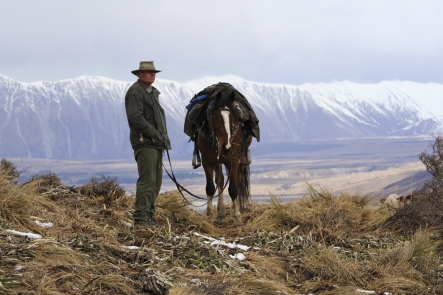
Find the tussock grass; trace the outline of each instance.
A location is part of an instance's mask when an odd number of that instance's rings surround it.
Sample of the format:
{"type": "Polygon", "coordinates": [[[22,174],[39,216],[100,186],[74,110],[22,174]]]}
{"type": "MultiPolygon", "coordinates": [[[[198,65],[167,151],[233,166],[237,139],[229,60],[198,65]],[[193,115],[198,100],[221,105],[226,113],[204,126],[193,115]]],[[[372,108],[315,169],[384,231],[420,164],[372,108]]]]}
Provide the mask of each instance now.
{"type": "Polygon", "coordinates": [[[89,182],[79,187],[77,190],[81,195],[86,197],[90,199],[98,205],[102,204],[106,209],[106,207],[115,206],[124,205],[126,204],[121,204],[125,199],[125,189],[118,184],[117,178],[111,178],[107,176],[101,174],[96,177],[92,177],[89,182]]]}
{"type": "MultiPolygon", "coordinates": [[[[397,294],[419,294],[426,289],[427,284],[436,278],[429,277],[429,273],[435,273],[442,261],[441,253],[438,249],[442,242],[430,240],[431,233],[427,231],[418,231],[410,241],[399,242],[386,249],[372,250],[370,255],[362,258],[358,254],[363,250],[356,247],[352,250],[324,247],[307,249],[304,256],[302,267],[298,266],[305,275],[304,279],[309,278],[310,283],[301,288],[306,292],[313,292],[325,287],[325,283],[330,286],[336,284],[344,286],[351,285],[369,290],[388,291],[397,294]]],[[[439,286],[435,290],[441,290],[439,286]]]]}
{"type": "Polygon", "coordinates": [[[285,204],[281,204],[275,195],[270,195],[271,206],[256,206],[249,215],[249,220],[245,227],[247,231],[265,230],[270,231],[282,230],[286,231],[297,230],[298,233],[310,234],[325,240],[332,242],[340,241],[351,236],[360,235],[371,232],[384,220],[382,215],[379,214],[372,208],[370,196],[361,196],[357,194],[350,194],[346,192],[334,195],[332,192],[307,184],[307,194],[299,201],[285,204]]]}
{"type": "MultiPolygon", "coordinates": [[[[386,209],[377,207],[370,197],[345,192],[334,193],[320,187],[307,184],[306,195],[300,200],[284,204],[271,194],[269,204],[251,204],[243,213],[243,227],[233,227],[232,208],[227,206],[227,221],[222,224],[213,224],[214,217],[192,211],[177,191],[163,193],[158,198],[156,215],[162,227],[158,229],[136,230],[132,227],[133,196],[126,195],[119,186],[116,179],[101,176],[78,188],[64,186],[54,173],[36,175],[25,184],[16,184],[5,172],[0,170],[0,271],[1,278],[0,294],[105,294],[170,294],[174,295],[227,294],[309,294],[351,294],[361,289],[398,294],[441,294],[443,290],[443,255],[442,238],[438,229],[423,222],[420,228],[413,226],[409,229],[398,230],[387,225],[395,219],[386,209]],[[201,237],[193,236],[194,232],[253,247],[248,251],[210,246],[201,237]],[[41,234],[44,238],[34,240],[13,235],[4,230],[8,228],[41,234]],[[247,257],[242,261],[231,259],[229,255],[243,252],[247,257]],[[43,228],[35,224],[36,220],[54,224],[49,228],[43,228]]],[[[412,223],[401,221],[395,225],[405,227],[412,223]]]]}
{"type": "Polygon", "coordinates": [[[35,187],[32,185],[24,187],[17,187],[11,180],[6,171],[0,170],[0,216],[4,227],[13,227],[16,229],[23,230],[27,229],[39,233],[43,232],[41,228],[37,226],[33,220],[28,217],[33,216],[37,216],[43,213],[48,214],[53,214],[58,212],[58,208],[51,202],[35,193],[35,187]]]}
{"type": "Polygon", "coordinates": [[[206,295],[206,294],[199,291],[192,291],[192,289],[186,287],[178,286],[179,287],[174,287],[169,290],[169,294],[167,295],[206,295]]]}
{"type": "Polygon", "coordinates": [[[165,222],[170,221],[168,222],[173,223],[178,227],[185,229],[195,230],[204,233],[211,234],[215,234],[219,233],[216,227],[203,216],[190,209],[188,206],[188,202],[176,191],[171,191],[160,194],[156,203],[158,216],[165,222]]]}
{"type": "Polygon", "coordinates": [[[46,191],[50,188],[55,187],[62,185],[62,183],[60,179],[56,174],[52,172],[47,172],[49,173],[45,173],[37,174],[33,175],[29,181],[25,183],[25,185],[32,184],[33,187],[38,193],[46,191]]]}
{"type": "Polygon", "coordinates": [[[368,207],[371,199],[367,196],[362,196],[355,194],[350,194],[346,192],[335,195],[331,192],[320,188],[316,188],[308,184],[308,194],[299,202],[294,202],[287,205],[288,207],[281,216],[282,222],[290,227],[300,224],[300,230],[311,233],[316,236],[333,241],[369,232],[377,225],[378,221],[373,214],[373,210],[368,207]]]}
{"type": "Polygon", "coordinates": [[[138,294],[132,288],[128,288],[128,286],[135,285],[133,281],[124,276],[116,274],[107,274],[101,275],[95,277],[88,281],[82,289],[82,291],[88,294],[92,294],[96,293],[103,294],[138,294]]]}
{"type": "Polygon", "coordinates": [[[224,294],[240,294],[237,290],[241,290],[241,294],[248,295],[258,294],[262,295],[279,294],[290,294],[295,292],[288,287],[286,283],[282,280],[278,283],[274,280],[249,274],[246,274],[239,279],[239,283],[232,289],[231,293],[228,292],[224,294]]]}

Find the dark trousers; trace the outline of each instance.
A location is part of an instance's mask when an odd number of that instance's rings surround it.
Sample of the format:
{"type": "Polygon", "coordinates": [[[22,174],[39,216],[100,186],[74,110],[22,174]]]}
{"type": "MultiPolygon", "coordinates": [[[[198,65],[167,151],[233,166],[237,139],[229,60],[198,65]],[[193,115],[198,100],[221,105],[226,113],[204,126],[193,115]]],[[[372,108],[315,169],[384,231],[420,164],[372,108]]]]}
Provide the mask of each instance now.
{"type": "Polygon", "coordinates": [[[135,210],[133,214],[134,220],[147,220],[152,217],[155,211],[155,202],[158,196],[162,182],[162,150],[151,148],[143,148],[135,152],[135,158],[137,165],[139,177],[137,181],[136,188],[135,210]]]}

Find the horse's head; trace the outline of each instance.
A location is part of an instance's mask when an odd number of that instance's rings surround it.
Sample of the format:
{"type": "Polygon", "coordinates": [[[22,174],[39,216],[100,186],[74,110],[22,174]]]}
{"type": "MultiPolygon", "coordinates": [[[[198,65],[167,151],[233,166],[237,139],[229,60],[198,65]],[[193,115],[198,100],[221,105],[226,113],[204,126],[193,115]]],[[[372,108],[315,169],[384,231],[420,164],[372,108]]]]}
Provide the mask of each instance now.
{"type": "Polygon", "coordinates": [[[235,96],[233,92],[228,93],[220,91],[216,95],[209,107],[208,114],[208,124],[209,130],[215,138],[218,151],[229,152],[231,149],[238,130],[240,125],[240,121],[237,113],[235,110],[235,105],[238,104],[235,99],[235,96]]]}

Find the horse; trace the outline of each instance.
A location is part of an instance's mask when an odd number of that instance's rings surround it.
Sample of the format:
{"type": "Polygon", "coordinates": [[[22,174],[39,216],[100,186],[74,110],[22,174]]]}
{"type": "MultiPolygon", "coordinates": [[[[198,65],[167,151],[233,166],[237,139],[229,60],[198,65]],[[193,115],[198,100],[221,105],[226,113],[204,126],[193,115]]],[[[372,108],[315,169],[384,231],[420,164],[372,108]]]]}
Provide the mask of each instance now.
{"type": "Polygon", "coordinates": [[[214,197],[218,197],[216,224],[222,222],[226,216],[226,210],[223,198],[223,191],[229,182],[228,192],[233,204],[234,216],[234,225],[238,226],[242,224],[241,213],[250,200],[249,167],[248,149],[252,140],[252,136],[246,134],[242,123],[239,117],[239,112],[240,106],[233,93],[223,93],[223,91],[219,91],[212,96],[206,110],[206,119],[202,127],[197,134],[197,144],[198,150],[201,154],[201,163],[205,172],[206,182],[206,194],[208,199],[207,206],[207,215],[211,217],[213,208],[212,202],[214,197]],[[228,178],[224,186],[224,176],[222,166],[225,166],[226,173],[228,178]],[[215,195],[216,189],[214,185],[214,179],[217,186],[218,195],[215,195]]]}

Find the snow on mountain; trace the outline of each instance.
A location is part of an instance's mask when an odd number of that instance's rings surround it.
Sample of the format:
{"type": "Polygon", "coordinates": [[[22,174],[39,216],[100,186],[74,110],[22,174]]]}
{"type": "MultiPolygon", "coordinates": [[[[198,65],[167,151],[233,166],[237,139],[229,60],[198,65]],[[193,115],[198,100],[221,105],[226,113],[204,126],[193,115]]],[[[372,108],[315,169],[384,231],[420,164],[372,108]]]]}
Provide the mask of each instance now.
{"type": "Polygon", "coordinates": [[[436,109],[443,104],[443,85],[433,84],[421,84],[410,82],[387,81],[377,84],[358,84],[347,81],[328,84],[304,84],[299,86],[256,83],[236,80],[232,84],[253,102],[253,106],[257,108],[258,117],[267,119],[266,124],[261,123],[261,129],[266,128],[265,134],[272,137],[271,141],[286,141],[343,137],[344,138],[403,135],[403,136],[426,135],[440,127],[443,120],[442,111],[436,109]]]}
{"type": "MultiPolygon", "coordinates": [[[[233,75],[220,77],[209,77],[181,84],[174,81],[156,79],[155,86],[162,92],[161,103],[167,114],[167,123],[173,147],[172,154],[176,156],[189,152],[192,147],[183,131],[186,106],[194,95],[205,87],[218,82],[229,82],[246,96],[260,120],[261,143],[291,142],[318,139],[427,135],[443,130],[443,84],[422,84],[406,81],[386,81],[376,84],[359,84],[346,81],[341,82],[295,85],[271,84],[252,82],[233,75]]],[[[33,157],[62,159],[132,158],[132,150],[129,143],[129,132],[124,107],[124,96],[132,82],[117,81],[103,77],[82,76],[74,79],[50,82],[21,83],[0,75],[0,157],[33,157]]]]}

